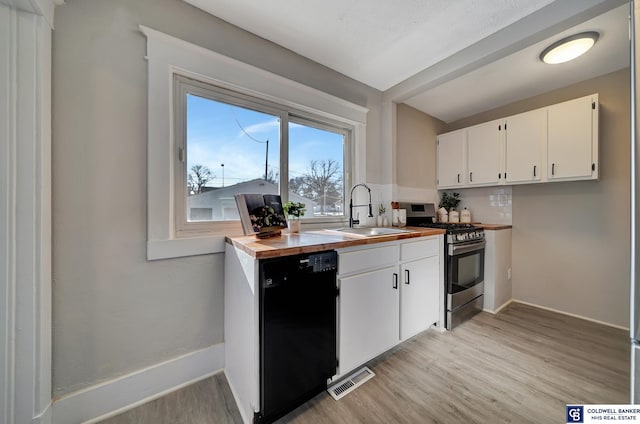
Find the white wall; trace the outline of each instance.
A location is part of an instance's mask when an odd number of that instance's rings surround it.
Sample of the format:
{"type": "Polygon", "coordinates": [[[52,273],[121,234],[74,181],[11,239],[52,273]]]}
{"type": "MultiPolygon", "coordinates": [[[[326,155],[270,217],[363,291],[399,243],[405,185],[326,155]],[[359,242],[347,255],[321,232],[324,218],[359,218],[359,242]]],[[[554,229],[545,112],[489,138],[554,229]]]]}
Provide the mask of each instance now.
{"type": "MultiPolygon", "coordinates": [[[[227,55],[370,108],[368,119],[367,151],[377,152],[380,93],[228,24],[178,0],[142,0],[130,1],[70,0],[57,8],[53,45],[53,320],[53,373],[54,395],[59,397],[223,341],[223,255],[211,255],[150,262],[146,261],[147,64],[144,58],[146,41],[137,28],[142,24],[227,55]]],[[[378,179],[374,168],[368,178],[378,179]]]]}
{"type": "Polygon", "coordinates": [[[254,65],[369,108],[367,135],[367,150],[377,162],[369,167],[368,180],[378,181],[379,122],[381,93],[230,25],[178,0],[69,0],[57,9],[53,45],[53,303],[53,373],[54,395],[58,397],[223,341],[223,255],[208,255],[170,260],[146,261],[146,189],[147,127],[145,38],[137,29],[141,24],[254,65]]]}
{"type": "Polygon", "coordinates": [[[600,181],[589,181],[520,185],[512,187],[513,250],[512,255],[514,299],[523,301],[623,327],[628,327],[629,314],[630,220],[630,106],[629,68],[477,115],[450,125],[447,131],[545,106],[594,93],[599,93],[600,109],[600,181]]]}
{"type": "Polygon", "coordinates": [[[438,202],[436,188],[436,135],[445,131],[445,123],[421,112],[405,104],[398,104],[396,111],[396,126],[395,153],[396,161],[394,181],[396,187],[394,200],[409,202],[438,202]]]}

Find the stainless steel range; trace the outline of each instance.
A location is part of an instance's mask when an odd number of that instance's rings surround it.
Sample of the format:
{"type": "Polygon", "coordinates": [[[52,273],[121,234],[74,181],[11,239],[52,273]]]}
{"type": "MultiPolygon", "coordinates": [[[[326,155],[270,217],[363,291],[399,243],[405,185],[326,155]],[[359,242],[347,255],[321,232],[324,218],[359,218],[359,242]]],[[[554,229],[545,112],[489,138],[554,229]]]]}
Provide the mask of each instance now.
{"type": "Polygon", "coordinates": [[[445,296],[443,300],[446,311],[445,325],[447,330],[451,330],[456,326],[482,310],[484,297],[484,279],[485,237],[484,230],[471,224],[453,223],[434,223],[436,214],[434,204],[420,204],[408,203],[399,205],[407,210],[407,225],[444,229],[446,232],[444,250],[446,254],[445,263],[445,296]]]}

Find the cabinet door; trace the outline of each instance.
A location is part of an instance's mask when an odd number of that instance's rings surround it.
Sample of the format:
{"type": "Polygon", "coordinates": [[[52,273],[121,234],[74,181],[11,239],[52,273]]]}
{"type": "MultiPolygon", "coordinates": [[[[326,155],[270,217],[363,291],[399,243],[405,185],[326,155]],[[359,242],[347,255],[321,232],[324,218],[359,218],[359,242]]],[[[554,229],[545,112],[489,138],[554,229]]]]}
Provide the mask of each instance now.
{"type": "Polygon", "coordinates": [[[547,114],[546,109],[540,109],[507,118],[505,136],[505,178],[507,183],[516,183],[541,181],[542,149],[546,142],[547,114]]]}
{"type": "MultiPolygon", "coordinates": [[[[588,179],[593,177],[592,166],[596,164],[597,148],[593,150],[594,137],[598,137],[593,131],[593,119],[597,117],[597,109],[593,109],[591,96],[584,97],[548,107],[548,158],[547,175],[550,180],[567,179],[588,179]]],[[[595,98],[593,106],[598,102],[595,98]]]]}
{"type": "Polygon", "coordinates": [[[444,134],[438,135],[437,155],[438,159],[437,164],[437,184],[439,188],[455,187],[462,186],[465,181],[464,158],[464,140],[465,134],[464,130],[444,134]]]}
{"type": "Polygon", "coordinates": [[[366,362],[399,343],[399,281],[397,265],[374,271],[339,279],[340,290],[339,301],[339,373],[343,374],[366,362]]]}
{"type": "Polygon", "coordinates": [[[468,128],[467,135],[468,185],[494,185],[499,183],[501,174],[501,169],[500,162],[501,140],[499,127],[503,127],[503,122],[493,121],[487,123],[468,128]]]}
{"type": "Polygon", "coordinates": [[[444,300],[439,298],[439,264],[438,255],[402,264],[401,268],[400,313],[400,336],[402,340],[409,338],[426,329],[439,320],[439,309],[444,300]]]}

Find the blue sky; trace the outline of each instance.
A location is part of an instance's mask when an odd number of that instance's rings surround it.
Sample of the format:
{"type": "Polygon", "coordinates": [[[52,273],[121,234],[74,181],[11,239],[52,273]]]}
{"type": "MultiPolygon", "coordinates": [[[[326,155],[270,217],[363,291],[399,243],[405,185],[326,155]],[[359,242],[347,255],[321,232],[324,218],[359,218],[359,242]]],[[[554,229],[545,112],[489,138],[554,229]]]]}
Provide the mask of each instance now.
{"type": "MultiPolygon", "coordinates": [[[[262,177],[264,173],[265,161],[265,141],[269,139],[269,149],[268,164],[270,170],[278,171],[279,159],[279,117],[222,103],[188,94],[187,99],[187,165],[189,170],[195,163],[208,166],[216,177],[206,185],[222,187],[222,164],[224,164],[224,185],[228,186],[239,182],[262,177]]],[[[289,177],[301,176],[306,172],[311,160],[332,159],[339,161],[342,166],[343,146],[343,139],[342,135],[290,122],[289,136],[290,140],[289,153],[289,177]]]]}

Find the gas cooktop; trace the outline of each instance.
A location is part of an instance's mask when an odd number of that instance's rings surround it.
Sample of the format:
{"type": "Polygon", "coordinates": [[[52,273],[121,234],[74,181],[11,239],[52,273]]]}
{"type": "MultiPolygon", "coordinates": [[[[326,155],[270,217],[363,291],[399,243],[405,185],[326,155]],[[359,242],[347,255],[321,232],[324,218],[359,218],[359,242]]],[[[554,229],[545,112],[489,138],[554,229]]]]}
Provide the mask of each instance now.
{"type": "Polygon", "coordinates": [[[468,223],[432,223],[424,222],[415,224],[416,226],[423,227],[435,228],[447,230],[447,232],[459,232],[474,229],[474,230],[480,228],[468,223]]]}

